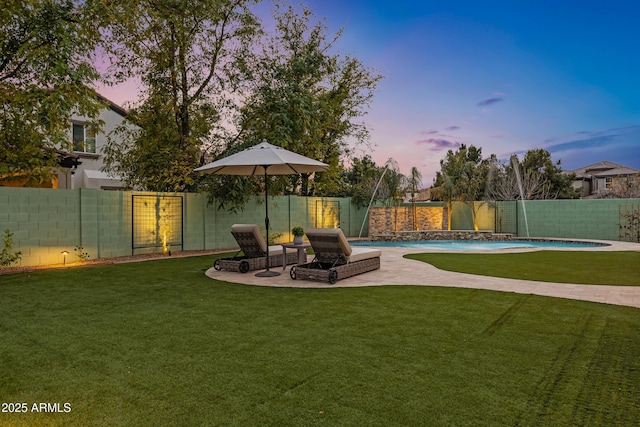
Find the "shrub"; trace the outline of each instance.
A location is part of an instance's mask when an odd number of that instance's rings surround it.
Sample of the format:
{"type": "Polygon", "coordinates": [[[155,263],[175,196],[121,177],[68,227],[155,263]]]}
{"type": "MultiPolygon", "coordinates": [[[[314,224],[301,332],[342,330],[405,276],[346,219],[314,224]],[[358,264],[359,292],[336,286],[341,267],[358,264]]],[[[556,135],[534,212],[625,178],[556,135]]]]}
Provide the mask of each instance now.
{"type": "Polygon", "coordinates": [[[74,252],[77,252],[77,256],[81,262],[83,262],[87,261],[90,257],[90,255],[84,250],[83,246],[77,246],[74,248],[74,252]]]}
{"type": "Polygon", "coordinates": [[[17,263],[21,258],[21,251],[12,252],[13,244],[13,235],[16,234],[7,229],[6,228],[3,240],[4,246],[0,254],[0,266],[5,267],[9,266],[14,263],[17,263]]]}

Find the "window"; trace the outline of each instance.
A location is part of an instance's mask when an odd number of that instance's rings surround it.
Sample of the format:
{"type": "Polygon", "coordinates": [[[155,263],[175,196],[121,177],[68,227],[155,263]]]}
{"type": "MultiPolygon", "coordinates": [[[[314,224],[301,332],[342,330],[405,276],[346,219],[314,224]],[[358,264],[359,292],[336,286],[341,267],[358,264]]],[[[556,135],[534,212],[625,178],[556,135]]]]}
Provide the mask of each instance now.
{"type": "Polygon", "coordinates": [[[77,152],[96,153],[96,139],[94,130],[92,129],[90,125],[83,124],[73,123],[72,135],[73,141],[73,150],[77,152]]]}
{"type": "Polygon", "coordinates": [[[613,180],[613,178],[611,177],[606,177],[605,180],[605,189],[609,190],[611,187],[613,180]]]}

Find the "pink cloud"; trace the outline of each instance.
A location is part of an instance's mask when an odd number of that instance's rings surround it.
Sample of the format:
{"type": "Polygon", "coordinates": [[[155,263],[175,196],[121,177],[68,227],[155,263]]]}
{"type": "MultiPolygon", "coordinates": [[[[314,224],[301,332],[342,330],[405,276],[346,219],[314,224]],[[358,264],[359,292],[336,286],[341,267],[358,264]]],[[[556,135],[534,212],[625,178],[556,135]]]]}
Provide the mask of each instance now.
{"type": "Polygon", "coordinates": [[[424,145],[428,146],[431,151],[439,151],[451,149],[456,149],[461,146],[459,142],[442,139],[428,138],[430,139],[418,140],[412,143],[417,146],[424,145]]]}

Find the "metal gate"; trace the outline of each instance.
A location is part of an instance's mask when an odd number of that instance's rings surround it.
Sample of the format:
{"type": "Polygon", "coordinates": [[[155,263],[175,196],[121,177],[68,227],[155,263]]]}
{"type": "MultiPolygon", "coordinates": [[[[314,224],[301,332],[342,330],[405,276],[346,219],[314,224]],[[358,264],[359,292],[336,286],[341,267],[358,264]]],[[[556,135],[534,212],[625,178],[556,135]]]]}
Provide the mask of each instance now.
{"type": "Polygon", "coordinates": [[[170,252],[171,248],[183,248],[183,200],[181,196],[166,196],[132,195],[132,250],[147,248],[162,248],[164,253],[170,252]]]}

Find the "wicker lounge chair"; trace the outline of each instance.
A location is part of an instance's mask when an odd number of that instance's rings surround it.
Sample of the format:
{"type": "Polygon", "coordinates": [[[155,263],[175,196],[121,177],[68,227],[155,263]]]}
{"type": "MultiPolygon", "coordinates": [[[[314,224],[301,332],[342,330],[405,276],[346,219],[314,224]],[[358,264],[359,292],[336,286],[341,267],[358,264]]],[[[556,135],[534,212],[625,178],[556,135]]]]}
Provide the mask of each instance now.
{"type": "MultiPolygon", "coordinates": [[[[238,272],[245,273],[251,270],[266,269],[266,258],[267,245],[257,225],[253,224],[234,224],[231,228],[231,232],[238,244],[240,249],[232,258],[217,258],[213,265],[216,270],[228,270],[238,272]]],[[[278,245],[273,246],[269,246],[269,267],[273,267],[282,266],[282,247],[278,245]]],[[[298,261],[297,254],[289,253],[286,260],[287,264],[294,264],[298,261]]]]}
{"type": "Polygon", "coordinates": [[[381,250],[361,248],[351,248],[341,229],[307,229],[305,233],[315,253],[314,260],[310,263],[292,267],[290,273],[291,279],[323,280],[334,284],[338,280],[346,278],[380,268],[380,262],[381,250]]]}

